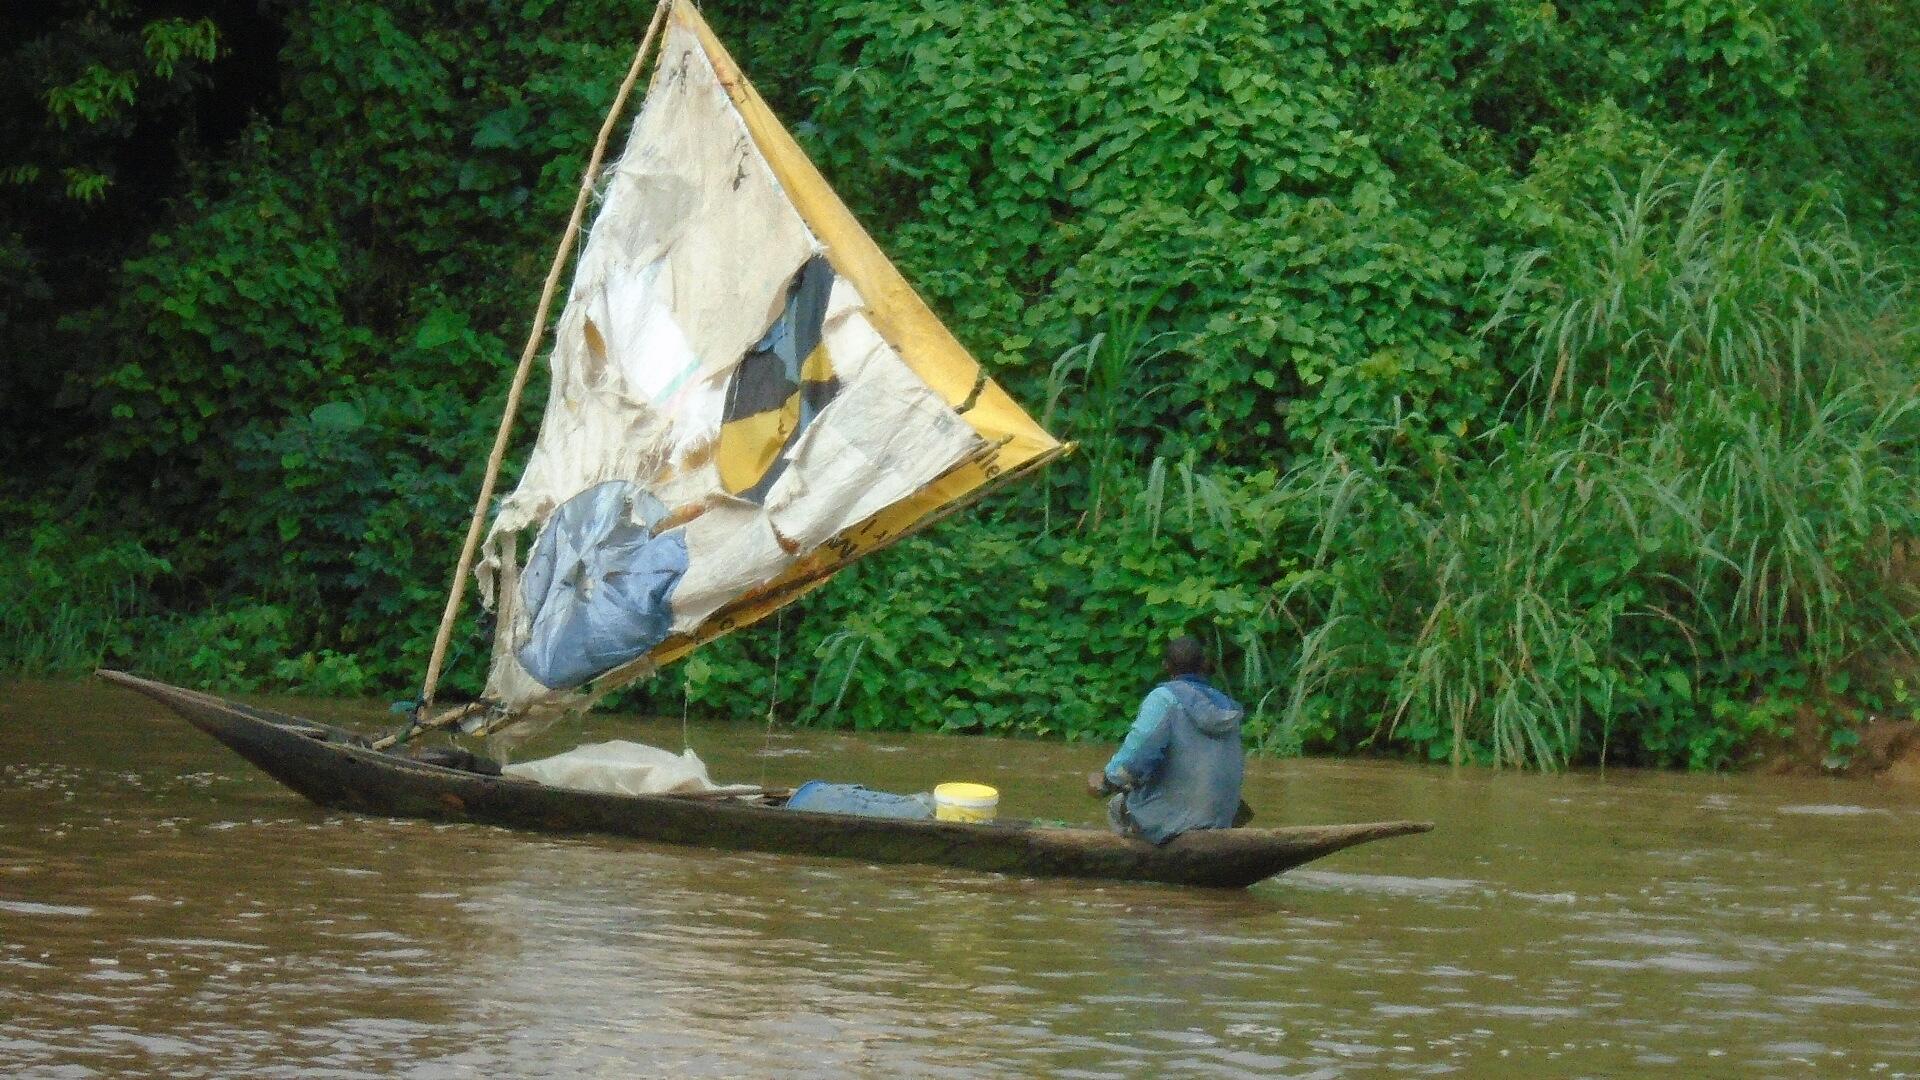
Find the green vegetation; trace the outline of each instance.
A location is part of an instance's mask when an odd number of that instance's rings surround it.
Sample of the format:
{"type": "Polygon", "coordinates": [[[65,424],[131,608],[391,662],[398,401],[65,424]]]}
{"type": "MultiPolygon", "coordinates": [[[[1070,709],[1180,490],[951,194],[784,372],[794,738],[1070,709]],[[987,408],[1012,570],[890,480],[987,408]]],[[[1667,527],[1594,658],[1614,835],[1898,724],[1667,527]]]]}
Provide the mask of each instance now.
{"type": "MultiPolygon", "coordinates": [[[[1166,632],[1192,628],[1214,640],[1263,750],[1386,753],[1549,768],[1596,761],[1723,768],[1810,717],[1835,756],[1857,743],[1860,710],[1907,703],[1920,644],[1920,308],[1913,285],[1920,228],[1920,14],[1899,3],[1318,0],[1108,3],[715,2],[706,13],[852,206],[981,359],[1082,452],[1019,489],[843,574],[835,585],[627,694],[629,706],[782,714],[819,724],[1114,738],[1166,632]]],[[[408,696],[419,675],[512,358],[590,141],[651,5],[332,0],[238,17],[220,5],[69,2],[9,20],[0,212],[0,423],[0,530],[16,554],[0,574],[0,672],[77,673],[105,659],[199,685],[408,696]]],[[[476,612],[458,634],[451,681],[476,689],[486,645],[476,612]]]]}
{"type": "Polygon", "coordinates": [[[1277,496],[1307,501],[1318,556],[1288,597],[1314,636],[1293,688],[1292,722],[1327,731],[1343,708],[1363,707],[1433,753],[1548,765],[1601,757],[1623,742],[1630,758],[1703,767],[1724,764],[1752,734],[1780,733],[1784,708],[1870,650],[1916,654],[1916,625],[1893,585],[1893,543],[1920,533],[1920,410],[1910,361],[1917,322],[1912,302],[1836,228],[1744,219],[1739,188],[1714,168],[1692,183],[1664,183],[1654,169],[1634,193],[1616,192],[1602,223],[1516,275],[1508,297],[1542,297],[1519,323],[1532,357],[1515,390],[1528,404],[1480,439],[1477,454],[1410,463],[1373,448],[1336,448],[1292,477],[1277,496]],[[1355,675],[1379,681],[1357,694],[1355,675]]]}

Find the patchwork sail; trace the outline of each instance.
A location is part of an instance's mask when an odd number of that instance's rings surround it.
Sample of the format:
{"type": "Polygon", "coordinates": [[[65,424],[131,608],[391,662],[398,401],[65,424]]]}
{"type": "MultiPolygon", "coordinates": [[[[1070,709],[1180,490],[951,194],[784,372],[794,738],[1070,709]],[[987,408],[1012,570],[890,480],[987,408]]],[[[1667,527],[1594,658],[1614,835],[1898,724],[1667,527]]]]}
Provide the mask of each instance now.
{"type": "Polygon", "coordinates": [[[765,105],[689,2],[671,0],[647,96],[623,153],[604,176],[601,208],[580,254],[550,355],[550,394],[534,450],[516,489],[501,502],[476,572],[498,619],[487,697],[514,714],[542,711],[637,678],[707,640],[770,614],[853,561],[916,530],[980,489],[1051,459],[1063,448],[991,381],[894,268],[765,105]]]}

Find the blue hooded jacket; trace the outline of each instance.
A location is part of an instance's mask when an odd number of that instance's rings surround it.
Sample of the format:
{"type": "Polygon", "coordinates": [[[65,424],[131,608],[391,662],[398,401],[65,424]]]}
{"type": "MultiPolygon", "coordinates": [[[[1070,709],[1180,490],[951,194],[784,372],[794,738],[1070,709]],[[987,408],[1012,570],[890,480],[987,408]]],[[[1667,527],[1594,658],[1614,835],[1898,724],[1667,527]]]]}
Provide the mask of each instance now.
{"type": "Polygon", "coordinates": [[[1159,845],[1190,829],[1230,828],[1240,803],[1244,765],[1240,725],[1245,712],[1233,700],[1198,677],[1187,674],[1157,687],[1147,695],[1124,742],[1104,770],[1109,783],[1126,791],[1125,807],[1144,838],[1159,845]]]}

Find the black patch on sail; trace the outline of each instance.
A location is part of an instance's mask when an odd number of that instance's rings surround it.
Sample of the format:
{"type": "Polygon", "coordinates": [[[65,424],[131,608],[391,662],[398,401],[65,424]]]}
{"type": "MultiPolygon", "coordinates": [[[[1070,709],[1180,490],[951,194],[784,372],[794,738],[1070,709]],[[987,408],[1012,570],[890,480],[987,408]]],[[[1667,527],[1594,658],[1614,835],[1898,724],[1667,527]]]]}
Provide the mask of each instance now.
{"type": "Polygon", "coordinates": [[[759,503],[788,465],[787,450],[841,388],[822,340],[823,324],[835,273],[823,257],[815,256],[802,267],[789,284],[786,305],[773,325],[736,366],[728,384],[716,460],[722,485],[730,494],[759,503]]]}
{"type": "Polygon", "coordinates": [[[799,388],[796,380],[787,370],[782,358],[772,351],[755,351],[747,354],[738,364],[729,383],[722,423],[729,423],[750,418],[763,413],[787,408],[799,388]]]}

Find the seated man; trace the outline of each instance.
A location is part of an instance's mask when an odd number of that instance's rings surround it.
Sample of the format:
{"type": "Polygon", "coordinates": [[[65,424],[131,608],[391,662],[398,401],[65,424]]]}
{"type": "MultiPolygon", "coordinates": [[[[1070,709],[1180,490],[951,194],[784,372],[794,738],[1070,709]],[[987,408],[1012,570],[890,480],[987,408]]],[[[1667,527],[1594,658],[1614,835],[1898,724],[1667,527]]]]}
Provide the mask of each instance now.
{"type": "Polygon", "coordinates": [[[1243,758],[1240,706],[1205,680],[1209,665],[1201,644],[1191,636],[1170,640],[1164,651],[1163,668],[1170,679],[1148,693],[1124,742],[1103,770],[1088,776],[1089,791],[1097,796],[1117,792],[1109,803],[1109,820],[1119,833],[1161,844],[1190,829],[1229,828],[1240,823],[1243,758]]]}

